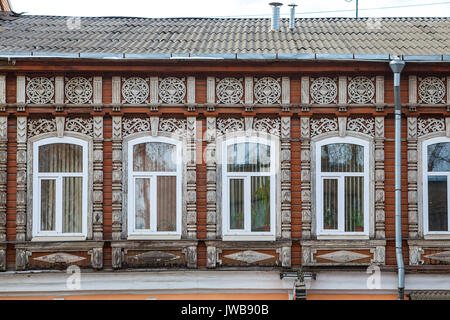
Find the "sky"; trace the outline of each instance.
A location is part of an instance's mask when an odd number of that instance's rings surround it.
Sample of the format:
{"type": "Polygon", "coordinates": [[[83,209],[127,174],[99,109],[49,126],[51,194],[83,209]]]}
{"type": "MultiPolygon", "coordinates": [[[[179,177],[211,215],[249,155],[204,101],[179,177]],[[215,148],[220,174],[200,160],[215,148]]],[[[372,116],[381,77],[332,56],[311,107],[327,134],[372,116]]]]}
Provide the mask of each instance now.
{"type": "MultiPolygon", "coordinates": [[[[157,17],[271,17],[271,8],[268,4],[270,0],[137,0],[10,0],[14,12],[38,15],[88,16],[119,16],[156,18],[157,17]]],[[[437,0],[359,0],[359,17],[414,17],[421,16],[435,17],[450,16],[450,1],[437,0]]],[[[294,2],[298,5],[296,9],[296,17],[355,17],[355,6],[356,0],[288,0],[281,8],[281,17],[289,17],[289,9],[287,5],[294,2]]]]}

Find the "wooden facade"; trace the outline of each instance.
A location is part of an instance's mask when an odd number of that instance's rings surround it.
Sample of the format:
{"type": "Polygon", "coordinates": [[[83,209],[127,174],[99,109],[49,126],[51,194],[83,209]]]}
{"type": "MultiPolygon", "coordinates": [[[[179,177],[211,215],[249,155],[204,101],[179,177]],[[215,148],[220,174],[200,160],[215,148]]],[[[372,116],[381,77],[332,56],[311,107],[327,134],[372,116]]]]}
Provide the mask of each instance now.
{"type": "MultiPolygon", "coordinates": [[[[73,264],[83,268],[102,270],[138,268],[171,269],[212,269],[257,270],[302,268],[306,270],[366,268],[373,263],[388,271],[396,271],[394,208],[394,118],[393,75],[387,62],[277,61],[260,62],[252,61],[115,61],[52,59],[0,61],[0,270],[64,269],[73,264]],[[221,188],[215,156],[220,134],[228,130],[249,132],[260,130],[278,137],[280,179],[275,240],[224,241],[221,236],[220,209],[217,201],[221,188]],[[184,202],[181,240],[127,239],[123,232],[127,217],[123,212],[126,188],[124,157],[125,141],[132,135],[153,136],[174,132],[180,129],[189,159],[184,170],[184,202]],[[85,241],[34,241],[30,228],[32,224],[32,179],[30,175],[31,143],[42,137],[61,137],[81,134],[89,141],[90,181],[88,235],[85,241]],[[313,144],[323,136],[333,137],[364,136],[371,144],[370,236],[360,239],[348,238],[320,239],[314,230],[316,221],[312,152],[313,144]],[[175,77],[184,83],[186,91],[180,102],[166,103],[158,98],[158,84],[167,77],[175,77]],[[216,89],[219,80],[227,77],[239,80],[243,89],[242,99],[236,103],[225,104],[218,99],[216,89]],[[125,100],[122,91],[125,79],[138,77],[147,81],[149,93],[144,102],[132,103],[125,100]],[[278,100],[262,104],[255,98],[254,84],[265,76],[273,79],[279,87],[278,100]],[[84,103],[71,102],[66,91],[68,80],[81,76],[89,82],[92,93],[84,103]],[[349,95],[349,83],[356,77],[364,77],[372,83],[373,93],[368,102],[354,102],[349,95]],[[315,101],[311,95],[311,82],[322,77],[332,80],[336,89],[336,96],[329,101],[315,101]],[[48,78],[53,90],[48,100],[36,103],[31,100],[27,85],[36,77],[48,78]],[[225,128],[226,121],[239,123],[225,128]]],[[[430,137],[450,137],[450,76],[448,63],[407,63],[401,77],[402,123],[402,220],[403,252],[406,272],[433,271],[448,272],[448,255],[450,251],[450,236],[431,239],[424,238],[419,161],[420,143],[430,137]],[[445,96],[432,103],[422,101],[417,89],[423,80],[435,76],[445,87],[445,96]]]]}

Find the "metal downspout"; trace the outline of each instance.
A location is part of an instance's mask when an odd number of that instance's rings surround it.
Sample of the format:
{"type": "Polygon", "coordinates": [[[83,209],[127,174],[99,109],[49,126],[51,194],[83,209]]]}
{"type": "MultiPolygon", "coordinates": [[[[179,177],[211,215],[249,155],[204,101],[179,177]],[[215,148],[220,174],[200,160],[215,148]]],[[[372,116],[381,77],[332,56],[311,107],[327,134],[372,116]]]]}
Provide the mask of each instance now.
{"type": "Polygon", "coordinates": [[[398,58],[394,58],[389,64],[394,74],[394,92],[395,114],[395,236],[396,258],[398,269],[398,300],[404,300],[405,273],[402,250],[402,235],[401,212],[401,109],[400,86],[400,74],[404,67],[405,63],[398,58]]]}

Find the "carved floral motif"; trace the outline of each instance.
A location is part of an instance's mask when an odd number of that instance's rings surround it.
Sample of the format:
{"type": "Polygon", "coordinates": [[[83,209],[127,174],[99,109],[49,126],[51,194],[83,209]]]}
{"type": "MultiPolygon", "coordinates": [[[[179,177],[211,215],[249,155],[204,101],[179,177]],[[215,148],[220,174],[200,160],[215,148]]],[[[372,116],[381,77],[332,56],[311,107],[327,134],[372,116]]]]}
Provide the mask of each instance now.
{"type": "Polygon", "coordinates": [[[30,102],[37,104],[44,104],[52,102],[52,98],[54,97],[54,85],[52,81],[53,79],[48,78],[44,77],[36,77],[32,78],[27,78],[28,82],[26,88],[26,92],[30,102]]]}
{"type": "Polygon", "coordinates": [[[427,77],[420,82],[418,89],[418,94],[420,98],[419,104],[420,103],[437,104],[442,102],[445,95],[445,91],[446,91],[444,82],[440,79],[436,77],[427,77]]]}
{"type": "Polygon", "coordinates": [[[360,117],[362,118],[349,118],[347,121],[347,130],[350,131],[362,133],[373,136],[375,135],[375,122],[373,118],[364,118],[360,117]]]}
{"type": "Polygon", "coordinates": [[[218,99],[220,103],[229,104],[236,104],[242,102],[243,92],[243,87],[241,81],[235,78],[229,78],[229,77],[220,80],[217,85],[216,90],[217,99],[218,99]]]}
{"type": "Polygon", "coordinates": [[[123,118],[122,123],[123,136],[128,136],[128,135],[140,132],[149,132],[150,130],[150,122],[148,118],[142,119],[144,118],[123,118]]]}
{"type": "Polygon", "coordinates": [[[322,118],[316,119],[312,118],[310,121],[311,131],[311,137],[330,132],[333,132],[338,131],[338,120],[335,118],[322,118]]]}
{"type": "Polygon", "coordinates": [[[321,77],[314,80],[311,85],[310,90],[311,99],[316,103],[321,104],[328,104],[335,103],[337,95],[337,87],[336,82],[332,79],[328,77],[321,77]]]}
{"type": "Polygon", "coordinates": [[[244,131],[244,120],[242,119],[230,118],[218,118],[217,121],[217,135],[224,135],[231,132],[242,131],[244,131]]]}
{"type": "Polygon", "coordinates": [[[168,133],[174,133],[180,135],[184,135],[186,134],[187,122],[185,119],[177,119],[173,118],[165,119],[161,118],[159,124],[159,131],[165,132],[168,133]]]}
{"type": "Polygon", "coordinates": [[[255,119],[253,125],[253,130],[256,131],[260,132],[264,132],[275,135],[280,136],[280,134],[281,122],[279,118],[275,119],[265,118],[261,118],[263,119],[255,119]]]}
{"type": "Polygon", "coordinates": [[[255,98],[259,103],[264,104],[271,104],[280,103],[281,87],[279,83],[276,79],[269,77],[260,78],[256,83],[254,87],[254,92],[255,98]]]}
{"type": "Polygon", "coordinates": [[[70,118],[66,120],[65,125],[65,131],[77,132],[83,134],[92,136],[93,134],[93,119],[91,118],[70,118]]]}
{"type": "Polygon", "coordinates": [[[138,77],[131,77],[126,80],[123,84],[122,89],[122,94],[124,98],[124,103],[135,104],[140,104],[145,103],[149,95],[149,87],[147,82],[145,79],[138,77]]]}
{"type": "Polygon", "coordinates": [[[78,104],[82,104],[86,103],[91,99],[93,92],[92,84],[89,80],[83,77],[73,77],[66,83],[65,90],[66,97],[70,103],[78,104]]]}
{"type": "Polygon", "coordinates": [[[186,93],[186,87],[183,80],[175,77],[168,77],[161,80],[159,87],[159,96],[162,103],[173,104],[182,103],[185,97],[186,93]]]}
{"type": "Polygon", "coordinates": [[[419,118],[417,122],[417,129],[418,135],[419,137],[430,133],[439,132],[445,131],[445,120],[442,118],[419,118]]]}
{"type": "Polygon", "coordinates": [[[56,132],[56,119],[48,119],[43,118],[39,119],[29,119],[28,122],[28,137],[30,138],[37,135],[50,132],[56,132]]]}
{"type": "Polygon", "coordinates": [[[353,78],[349,83],[348,88],[349,103],[353,102],[357,104],[365,104],[369,103],[374,102],[375,88],[373,81],[368,78],[363,76],[353,78]]]}

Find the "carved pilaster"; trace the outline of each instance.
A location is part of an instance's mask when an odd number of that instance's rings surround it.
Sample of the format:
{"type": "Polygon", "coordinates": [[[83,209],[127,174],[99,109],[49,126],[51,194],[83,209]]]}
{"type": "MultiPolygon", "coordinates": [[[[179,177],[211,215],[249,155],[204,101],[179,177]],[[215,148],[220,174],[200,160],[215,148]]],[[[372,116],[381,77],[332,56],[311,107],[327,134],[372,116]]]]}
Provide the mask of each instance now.
{"type": "Polygon", "coordinates": [[[207,144],[206,149],[205,158],[207,173],[207,239],[215,239],[217,230],[217,220],[216,203],[217,199],[216,188],[216,183],[217,179],[216,172],[216,117],[207,117],[206,122],[207,127],[206,130],[206,138],[207,144]]]}
{"type": "Polygon", "coordinates": [[[186,250],[185,255],[186,253],[187,267],[190,268],[196,268],[197,266],[197,247],[195,246],[190,246],[185,249],[186,250]]]}
{"type": "Polygon", "coordinates": [[[122,116],[113,116],[112,119],[112,240],[121,240],[122,222],[121,218],[122,216],[122,116]]]}
{"type": "Polygon", "coordinates": [[[290,78],[288,77],[282,77],[282,103],[283,105],[287,105],[290,104],[290,78]]]}
{"type": "Polygon", "coordinates": [[[345,105],[347,104],[347,77],[345,76],[339,76],[339,104],[344,106],[345,105]]]}
{"type": "Polygon", "coordinates": [[[120,109],[119,104],[120,106],[121,100],[121,78],[117,76],[113,76],[112,79],[112,102],[114,111],[119,111],[120,109]],[[115,108],[114,106],[115,104],[115,108]]]}
{"type": "Polygon", "coordinates": [[[384,94],[384,76],[376,76],[376,99],[377,111],[381,111],[384,110],[384,105],[385,101],[384,94]]]}
{"type": "Polygon", "coordinates": [[[412,75],[410,76],[409,77],[409,82],[408,86],[409,96],[409,103],[412,104],[416,104],[417,102],[417,76],[412,75]]]}
{"type": "Polygon", "coordinates": [[[207,84],[206,82],[207,88],[207,104],[209,105],[208,108],[209,110],[213,110],[215,102],[216,97],[215,96],[215,78],[213,77],[207,77],[207,84]]]}
{"type": "Polygon", "coordinates": [[[159,78],[157,77],[150,77],[150,103],[153,104],[157,104],[159,100],[159,78]]]}
{"type": "Polygon", "coordinates": [[[97,105],[102,104],[102,77],[100,76],[96,76],[94,77],[93,78],[93,103],[97,105]]]}
{"type": "Polygon", "coordinates": [[[424,251],[420,246],[411,246],[410,244],[409,249],[409,265],[421,265],[425,262],[424,261],[422,258],[424,251]]]}
{"type": "Polygon", "coordinates": [[[63,104],[64,102],[64,77],[62,76],[56,76],[55,79],[55,103],[58,104],[63,104]]]}
{"type": "Polygon", "coordinates": [[[91,256],[91,267],[98,270],[103,268],[103,248],[91,248],[93,249],[89,251],[89,255],[91,256]]]}
{"type": "Polygon", "coordinates": [[[301,103],[304,104],[309,104],[310,100],[309,91],[310,84],[310,80],[308,76],[302,76],[301,79],[301,103]]]}
{"type": "Polygon", "coordinates": [[[302,117],[300,125],[301,125],[301,185],[301,197],[302,219],[302,239],[311,239],[311,175],[310,161],[311,157],[310,144],[310,117],[302,117]]]}
{"type": "Polygon", "coordinates": [[[280,251],[280,259],[282,266],[283,267],[287,268],[291,267],[291,247],[287,246],[286,247],[282,247],[280,251]]]}
{"type": "Polygon", "coordinates": [[[449,109],[450,103],[450,76],[448,76],[447,79],[447,111],[450,111],[449,109]]]}
{"type": "Polygon", "coordinates": [[[217,250],[215,246],[208,246],[207,249],[207,267],[210,268],[215,268],[217,264],[217,250]]]}
{"type": "Polygon", "coordinates": [[[1,116],[0,119],[0,271],[6,271],[6,253],[1,246],[2,242],[6,242],[6,227],[7,195],[7,116],[1,116]]]}
{"type": "Polygon", "coordinates": [[[284,239],[291,239],[291,150],[291,141],[290,143],[291,135],[291,117],[281,117],[281,153],[280,157],[281,165],[281,195],[282,193],[281,202],[281,237],[284,239]]]}
{"type": "Polygon", "coordinates": [[[384,144],[385,138],[384,121],[384,117],[375,117],[375,235],[376,239],[385,239],[385,199],[384,182],[385,178],[384,163],[385,156],[384,155],[384,144]]]}
{"type": "Polygon", "coordinates": [[[253,77],[245,77],[245,104],[253,104],[253,77]]]}
{"type": "Polygon", "coordinates": [[[16,94],[17,99],[17,103],[20,103],[25,104],[26,100],[25,95],[25,76],[17,76],[16,83],[17,81],[16,85],[17,95],[16,94]]]}
{"type": "Polygon", "coordinates": [[[344,137],[346,136],[347,124],[347,117],[338,117],[338,121],[339,135],[340,137],[344,137]]]}
{"type": "Polygon", "coordinates": [[[195,102],[195,77],[191,76],[187,77],[187,103],[190,104],[194,104],[195,102]]]}
{"type": "Polygon", "coordinates": [[[446,127],[446,135],[449,139],[450,137],[450,117],[446,117],[445,119],[446,127]]]}
{"type": "Polygon", "coordinates": [[[16,179],[17,183],[16,218],[16,241],[25,241],[25,235],[26,221],[25,217],[26,213],[26,176],[27,154],[27,117],[21,116],[17,118],[17,172],[16,179]]]}
{"type": "Polygon", "coordinates": [[[103,240],[103,116],[97,116],[93,118],[93,180],[93,240],[103,240]]]}
{"type": "Polygon", "coordinates": [[[187,135],[186,133],[187,145],[186,149],[187,151],[187,163],[186,167],[187,173],[187,177],[186,185],[187,187],[186,198],[187,220],[186,218],[187,228],[186,226],[187,234],[188,239],[196,239],[196,223],[197,217],[196,210],[197,206],[196,199],[196,132],[196,117],[187,117],[187,135]]]}
{"type": "Polygon", "coordinates": [[[6,104],[6,76],[4,75],[0,75],[0,105],[2,104],[6,104]]]}
{"type": "Polygon", "coordinates": [[[415,117],[407,117],[407,152],[408,174],[408,222],[409,238],[413,239],[417,239],[419,237],[418,230],[418,190],[417,192],[418,184],[417,186],[418,170],[417,164],[418,158],[418,153],[417,149],[418,145],[417,118],[415,117]]]}

